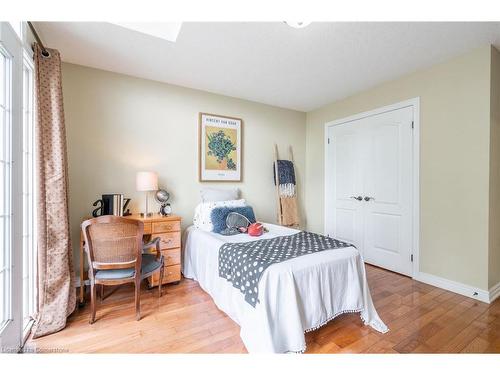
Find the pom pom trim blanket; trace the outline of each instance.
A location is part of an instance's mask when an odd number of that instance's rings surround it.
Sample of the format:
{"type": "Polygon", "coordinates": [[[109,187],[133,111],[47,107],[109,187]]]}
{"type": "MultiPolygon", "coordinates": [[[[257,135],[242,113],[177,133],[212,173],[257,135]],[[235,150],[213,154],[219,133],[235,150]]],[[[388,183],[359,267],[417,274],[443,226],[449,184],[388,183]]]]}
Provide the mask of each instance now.
{"type": "MultiPolygon", "coordinates": [[[[228,237],[190,227],[184,232],[183,269],[184,276],[198,281],[201,288],[210,294],[218,308],[223,311],[241,327],[240,335],[249,353],[272,353],[303,352],[306,348],[304,332],[318,328],[343,313],[359,313],[362,321],[383,334],[389,330],[378,315],[372,301],[366,278],[364,262],[359,252],[353,247],[340,248],[333,251],[322,251],[273,264],[262,273],[259,283],[258,298],[260,302],[254,308],[245,301],[244,295],[229,282],[218,275],[219,250],[224,243],[255,241],[253,237],[243,234],[228,237]]],[[[259,238],[265,239],[296,234],[298,230],[270,224],[264,224],[270,231],[259,238]]]]}

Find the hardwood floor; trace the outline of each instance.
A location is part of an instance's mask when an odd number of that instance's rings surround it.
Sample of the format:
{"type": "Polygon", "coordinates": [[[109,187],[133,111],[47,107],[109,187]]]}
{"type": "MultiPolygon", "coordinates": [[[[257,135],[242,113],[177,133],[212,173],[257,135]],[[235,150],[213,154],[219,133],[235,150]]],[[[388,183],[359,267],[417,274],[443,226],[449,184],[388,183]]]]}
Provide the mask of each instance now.
{"type": "MultiPolygon", "coordinates": [[[[307,353],[500,353],[500,298],[490,305],[456,294],[421,283],[391,272],[367,265],[367,274],[374,302],[380,316],[391,330],[386,334],[381,334],[362,324],[358,314],[347,314],[339,317],[317,330],[306,334],[307,353]]],[[[166,286],[163,298],[158,299],[157,289],[143,291],[141,297],[142,320],[135,321],[132,287],[125,286],[113,292],[110,287],[104,294],[112,293],[98,305],[96,324],[88,325],[89,307],[77,310],[69,319],[67,328],[55,334],[35,340],[29,340],[26,345],[27,349],[58,349],[69,352],[104,353],[246,353],[245,348],[239,337],[239,327],[214,305],[210,297],[194,281],[183,279],[179,285],[166,286]]]]}

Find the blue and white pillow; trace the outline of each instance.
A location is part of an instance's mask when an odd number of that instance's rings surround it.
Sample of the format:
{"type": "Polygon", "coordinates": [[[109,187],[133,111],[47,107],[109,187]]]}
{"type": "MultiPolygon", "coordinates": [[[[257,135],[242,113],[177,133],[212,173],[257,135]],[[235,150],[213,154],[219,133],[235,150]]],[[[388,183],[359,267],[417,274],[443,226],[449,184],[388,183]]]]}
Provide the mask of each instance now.
{"type": "Polygon", "coordinates": [[[227,228],[226,221],[227,217],[231,212],[235,212],[240,214],[246,217],[251,223],[255,223],[256,221],[255,215],[252,206],[244,206],[242,207],[218,207],[213,209],[211,215],[211,220],[213,224],[213,232],[220,233],[227,228]]]}
{"type": "Polygon", "coordinates": [[[194,216],[193,223],[196,228],[211,232],[213,231],[213,225],[211,215],[213,209],[219,207],[242,207],[246,205],[245,199],[241,199],[237,200],[222,201],[208,202],[202,202],[195,208],[195,212],[194,216]]]}

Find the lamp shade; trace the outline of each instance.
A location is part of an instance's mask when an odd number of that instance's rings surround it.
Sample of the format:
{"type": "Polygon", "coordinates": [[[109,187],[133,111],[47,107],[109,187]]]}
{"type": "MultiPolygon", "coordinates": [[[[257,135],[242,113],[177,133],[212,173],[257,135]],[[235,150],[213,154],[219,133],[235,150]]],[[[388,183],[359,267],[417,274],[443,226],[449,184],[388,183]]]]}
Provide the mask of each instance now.
{"type": "Polygon", "coordinates": [[[143,172],[137,172],[136,177],[136,190],[139,191],[153,191],[158,190],[158,177],[157,173],[153,172],[141,171],[143,172]]]}

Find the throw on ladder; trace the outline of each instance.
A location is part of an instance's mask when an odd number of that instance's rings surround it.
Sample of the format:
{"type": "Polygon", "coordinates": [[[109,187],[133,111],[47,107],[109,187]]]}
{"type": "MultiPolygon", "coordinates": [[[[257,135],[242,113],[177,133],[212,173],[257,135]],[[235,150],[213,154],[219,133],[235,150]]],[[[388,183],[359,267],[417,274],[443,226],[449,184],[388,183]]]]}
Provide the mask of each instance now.
{"type": "Polygon", "coordinates": [[[298,212],[297,195],[297,183],[295,173],[292,148],[289,146],[289,160],[281,159],[279,158],[278,147],[275,143],[274,147],[275,159],[273,168],[274,170],[274,182],[276,186],[277,202],[277,208],[278,224],[289,227],[298,228],[300,224],[298,212]]]}

